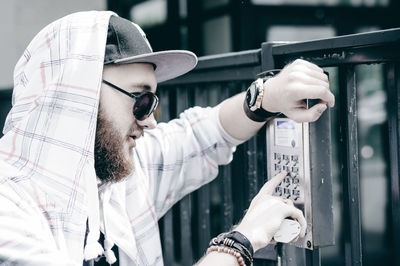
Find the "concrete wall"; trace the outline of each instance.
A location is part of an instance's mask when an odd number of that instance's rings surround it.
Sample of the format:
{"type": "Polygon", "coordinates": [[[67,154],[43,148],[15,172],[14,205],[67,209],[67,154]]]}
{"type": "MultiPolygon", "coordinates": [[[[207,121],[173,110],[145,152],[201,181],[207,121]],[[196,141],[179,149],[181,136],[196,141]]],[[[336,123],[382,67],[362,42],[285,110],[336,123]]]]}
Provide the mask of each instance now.
{"type": "Polygon", "coordinates": [[[13,70],[16,63],[26,47],[34,36],[45,26],[51,22],[61,17],[74,12],[89,10],[104,10],[106,7],[106,0],[51,0],[2,0],[0,4],[0,49],[1,53],[0,68],[0,89],[8,89],[13,87],[13,70]]]}

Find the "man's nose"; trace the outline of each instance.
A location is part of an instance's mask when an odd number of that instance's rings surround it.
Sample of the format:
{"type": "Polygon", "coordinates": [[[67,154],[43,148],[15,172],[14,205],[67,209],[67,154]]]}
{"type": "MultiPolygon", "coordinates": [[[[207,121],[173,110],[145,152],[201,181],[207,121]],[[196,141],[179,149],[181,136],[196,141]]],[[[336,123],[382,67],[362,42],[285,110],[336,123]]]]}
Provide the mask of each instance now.
{"type": "Polygon", "coordinates": [[[141,128],[146,129],[154,129],[156,127],[157,123],[157,122],[154,117],[154,114],[151,114],[149,117],[141,121],[139,120],[137,120],[137,123],[141,128]]]}

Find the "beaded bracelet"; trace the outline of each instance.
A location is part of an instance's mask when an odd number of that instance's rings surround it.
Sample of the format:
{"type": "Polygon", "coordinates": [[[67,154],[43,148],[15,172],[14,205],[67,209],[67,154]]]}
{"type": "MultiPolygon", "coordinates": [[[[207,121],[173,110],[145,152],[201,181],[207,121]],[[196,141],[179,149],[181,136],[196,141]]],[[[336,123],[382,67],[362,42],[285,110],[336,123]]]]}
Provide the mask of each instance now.
{"type": "Polygon", "coordinates": [[[253,261],[252,256],[246,247],[242,244],[232,239],[226,238],[225,238],[222,244],[222,245],[226,246],[235,250],[241,254],[245,262],[246,266],[248,265],[251,266],[253,261]]]}
{"type": "Polygon", "coordinates": [[[240,254],[246,266],[251,266],[253,263],[253,249],[251,244],[245,236],[240,233],[236,231],[222,233],[210,240],[209,247],[215,246],[216,247],[226,247],[240,254]]]}
{"type": "Polygon", "coordinates": [[[234,242],[240,244],[249,257],[252,258],[254,253],[253,248],[250,242],[247,238],[246,236],[237,231],[233,231],[229,232],[223,237],[234,240],[234,242]]]}
{"type": "Polygon", "coordinates": [[[241,254],[237,251],[232,248],[229,248],[225,246],[211,246],[207,249],[206,254],[212,253],[210,252],[216,251],[220,253],[222,252],[228,254],[235,256],[239,265],[240,266],[246,266],[246,264],[241,254]]]}

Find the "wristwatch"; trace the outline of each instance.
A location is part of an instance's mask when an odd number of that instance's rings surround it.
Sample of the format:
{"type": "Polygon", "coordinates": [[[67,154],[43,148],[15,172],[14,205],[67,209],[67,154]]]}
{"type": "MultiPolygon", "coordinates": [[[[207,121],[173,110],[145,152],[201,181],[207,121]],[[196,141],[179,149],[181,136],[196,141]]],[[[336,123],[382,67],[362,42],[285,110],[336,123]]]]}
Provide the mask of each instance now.
{"type": "Polygon", "coordinates": [[[267,111],[262,108],[262,102],[264,94],[264,80],[273,76],[270,76],[266,78],[258,78],[251,84],[247,90],[243,108],[248,118],[254,121],[259,122],[264,122],[275,117],[279,115],[279,113],[272,113],[267,111]]]}

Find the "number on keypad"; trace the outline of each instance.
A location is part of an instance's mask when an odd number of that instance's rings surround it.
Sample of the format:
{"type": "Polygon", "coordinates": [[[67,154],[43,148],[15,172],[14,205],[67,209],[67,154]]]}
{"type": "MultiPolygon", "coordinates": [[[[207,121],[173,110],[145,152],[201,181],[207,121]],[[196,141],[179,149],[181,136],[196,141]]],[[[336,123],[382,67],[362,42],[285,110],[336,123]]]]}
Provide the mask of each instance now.
{"type": "Polygon", "coordinates": [[[276,187],[274,195],[293,200],[295,203],[301,200],[302,192],[300,185],[299,166],[298,167],[299,160],[299,156],[291,154],[273,153],[273,167],[275,174],[276,174],[284,170],[288,172],[288,174],[278,186],[276,187]]]}

